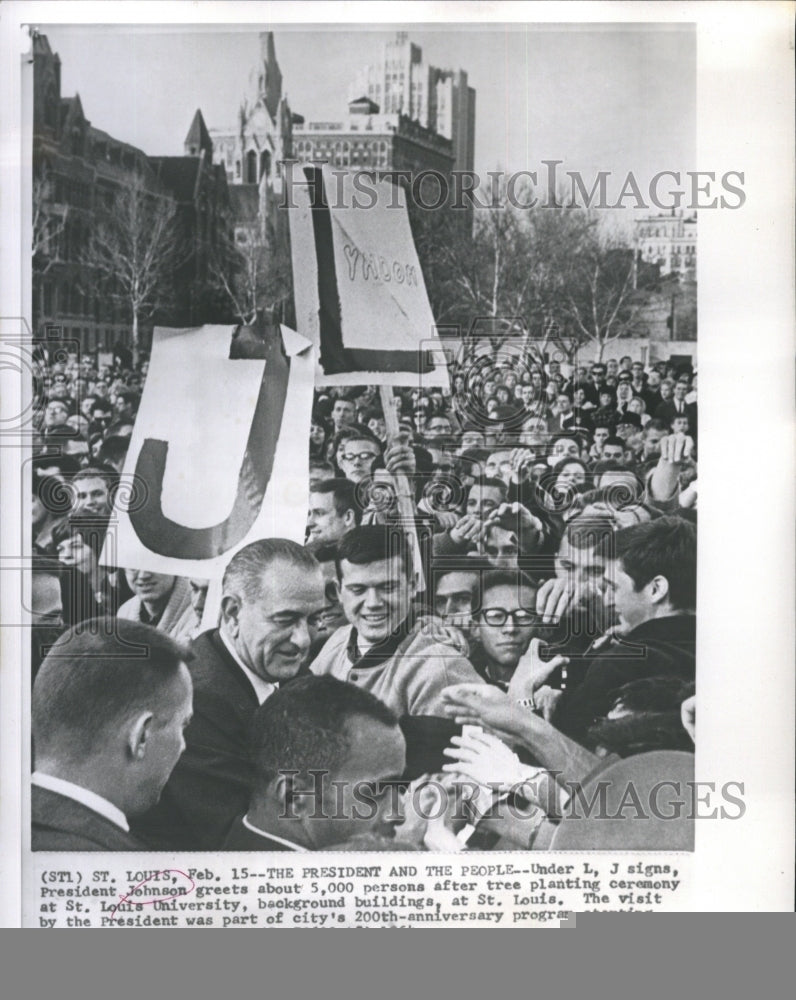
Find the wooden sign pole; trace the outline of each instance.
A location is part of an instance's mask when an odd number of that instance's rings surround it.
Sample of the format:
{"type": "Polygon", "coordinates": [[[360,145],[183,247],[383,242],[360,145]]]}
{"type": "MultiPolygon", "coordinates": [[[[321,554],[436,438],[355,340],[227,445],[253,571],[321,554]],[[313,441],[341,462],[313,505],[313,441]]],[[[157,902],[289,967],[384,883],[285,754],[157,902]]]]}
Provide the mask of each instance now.
{"type": "MultiPolygon", "coordinates": [[[[396,492],[399,513],[405,533],[410,538],[413,550],[416,593],[425,590],[425,582],[419,542],[416,527],[416,508],[413,488],[405,474],[400,473],[392,476],[396,492]]],[[[392,386],[381,385],[379,389],[385,424],[389,441],[396,440],[400,433],[400,426],[395,404],[395,396],[392,386]]]]}

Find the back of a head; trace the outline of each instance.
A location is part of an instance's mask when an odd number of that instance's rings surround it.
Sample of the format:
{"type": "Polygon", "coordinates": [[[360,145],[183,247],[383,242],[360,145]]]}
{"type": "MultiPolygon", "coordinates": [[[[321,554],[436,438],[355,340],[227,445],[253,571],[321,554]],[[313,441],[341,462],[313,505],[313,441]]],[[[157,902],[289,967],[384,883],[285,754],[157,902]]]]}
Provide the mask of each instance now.
{"type": "Polygon", "coordinates": [[[232,595],[240,597],[248,603],[256,602],[260,596],[263,577],[274,563],[281,562],[306,569],[310,573],[319,572],[319,564],[313,555],[305,548],[292,540],[280,538],[260,539],[245,546],[234,555],[225,569],[222,581],[222,591],[224,595],[232,595]]]}
{"type": "Polygon", "coordinates": [[[259,789],[263,789],[283,772],[294,772],[306,776],[310,770],[335,771],[345,760],[350,750],[352,731],[357,721],[364,717],[391,727],[398,724],[397,718],[385,704],[362,688],[325,675],[301,677],[277,690],[255,713],[251,730],[253,755],[259,789]]]}
{"type": "Polygon", "coordinates": [[[615,557],[622,562],[624,570],[634,582],[636,589],[643,587],[656,576],[664,576],[668,582],[670,603],[674,609],[681,611],[694,611],[696,604],[696,531],[693,525],[679,516],[668,515],[646,523],[623,528],[616,533],[614,544],[615,557]]]}
{"type": "Polygon", "coordinates": [[[621,708],[622,713],[612,718],[600,718],[589,730],[586,743],[591,747],[599,747],[623,757],[655,751],[670,750],[693,751],[693,743],[681,721],[681,704],[694,693],[694,684],[677,677],[656,676],[627,683],[615,692],[614,707],[621,708]]]}
{"type": "Polygon", "coordinates": [[[341,566],[343,560],[355,565],[364,565],[397,557],[401,560],[407,576],[411,578],[413,566],[412,552],[408,538],[401,528],[390,525],[369,524],[357,526],[344,535],[339,544],[337,554],[337,574],[342,577],[341,566]]]}
{"type": "Polygon", "coordinates": [[[69,629],[50,649],[37,674],[32,695],[32,728],[37,758],[54,756],[62,763],[81,763],[100,756],[109,736],[116,732],[121,722],[138,711],[156,707],[164,691],[177,675],[181,664],[192,660],[192,653],[164,633],[150,626],[130,620],[114,619],[112,632],[108,630],[108,622],[91,618],[69,629]]]}
{"type": "Polygon", "coordinates": [[[675,676],[662,675],[642,678],[626,683],[616,691],[614,704],[622,706],[624,710],[631,712],[656,712],[675,711],[679,713],[682,702],[694,694],[695,687],[694,682],[675,676]]]}

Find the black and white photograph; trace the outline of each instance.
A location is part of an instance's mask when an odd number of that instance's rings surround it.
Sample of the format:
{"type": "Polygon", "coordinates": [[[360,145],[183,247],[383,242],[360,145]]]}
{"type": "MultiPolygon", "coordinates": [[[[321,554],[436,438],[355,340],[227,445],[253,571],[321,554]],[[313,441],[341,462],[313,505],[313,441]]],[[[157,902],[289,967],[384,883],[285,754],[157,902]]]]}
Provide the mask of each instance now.
{"type": "MultiPolygon", "coordinates": [[[[683,20],[477,22],[454,13],[446,22],[352,23],[150,24],[28,24],[29,231],[26,445],[21,457],[27,591],[24,692],[29,821],[21,836],[33,859],[62,853],[100,887],[83,905],[87,926],[182,926],[189,909],[218,926],[281,924],[414,926],[467,919],[475,926],[561,920],[574,908],[677,909],[682,867],[692,864],[701,820],[744,821],[745,775],[729,769],[700,782],[694,765],[720,664],[697,654],[697,637],[725,627],[704,594],[713,566],[697,559],[701,491],[705,518],[767,454],[738,453],[733,469],[699,461],[712,436],[754,421],[760,400],[738,383],[724,425],[700,415],[700,398],[728,375],[713,363],[716,322],[704,320],[700,231],[743,212],[749,195],[743,162],[706,162],[698,132],[699,25],[683,20]],[[121,881],[100,880],[91,854],[125,853],[121,881]],[[205,879],[249,900],[209,900],[205,879]],[[497,878],[493,895],[477,881],[450,882],[464,872],[497,878]],[[282,869],[271,852],[306,856],[282,869]],[[318,900],[313,871],[332,879],[318,900]]],[[[747,365],[755,366],[754,323],[749,325],[747,365]]],[[[755,535],[747,510],[736,533],[755,535]]]]}

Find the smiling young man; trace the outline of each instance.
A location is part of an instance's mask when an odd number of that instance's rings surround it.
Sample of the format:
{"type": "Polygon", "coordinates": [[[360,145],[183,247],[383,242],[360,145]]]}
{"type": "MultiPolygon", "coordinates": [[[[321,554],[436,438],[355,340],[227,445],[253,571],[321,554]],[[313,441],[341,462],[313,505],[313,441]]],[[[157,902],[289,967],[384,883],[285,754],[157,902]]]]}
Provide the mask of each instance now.
{"type": "Polygon", "coordinates": [[[481,681],[472,666],[457,649],[447,643],[444,635],[427,626],[415,628],[412,604],[412,556],[408,539],[400,530],[390,526],[366,525],[354,529],[343,538],[338,548],[337,565],[341,602],[350,627],[340,629],[330,638],[311,665],[312,672],[318,675],[329,675],[365,688],[385,703],[397,715],[441,715],[441,693],[449,684],[481,681]]]}
{"type": "Polygon", "coordinates": [[[317,484],[311,487],[307,528],[307,544],[312,548],[329,545],[336,545],[344,535],[361,520],[361,511],[357,502],[355,485],[348,479],[335,478],[317,484]]]}

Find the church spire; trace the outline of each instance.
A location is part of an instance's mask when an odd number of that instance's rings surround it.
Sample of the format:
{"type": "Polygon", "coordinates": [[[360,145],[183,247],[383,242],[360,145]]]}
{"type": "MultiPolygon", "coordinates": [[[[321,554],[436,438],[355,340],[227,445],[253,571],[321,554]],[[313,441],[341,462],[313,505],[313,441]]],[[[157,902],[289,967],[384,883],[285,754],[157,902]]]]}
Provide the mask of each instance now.
{"type": "Polygon", "coordinates": [[[184,144],[185,154],[189,156],[198,156],[203,149],[206,153],[207,161],[212,161],[213,145],[204,121],[201,111],[198,108],[195,114],[184,144]]]}
{"type": "Polygon", "coordinates": [[[272,120],[275,121],[282,93],[282,75],[278,63],[275,50],[273,32],[261,32],[260,37],[260,55],[261,65],[258,80],[258,99],[264,103],[272,120]]]}

